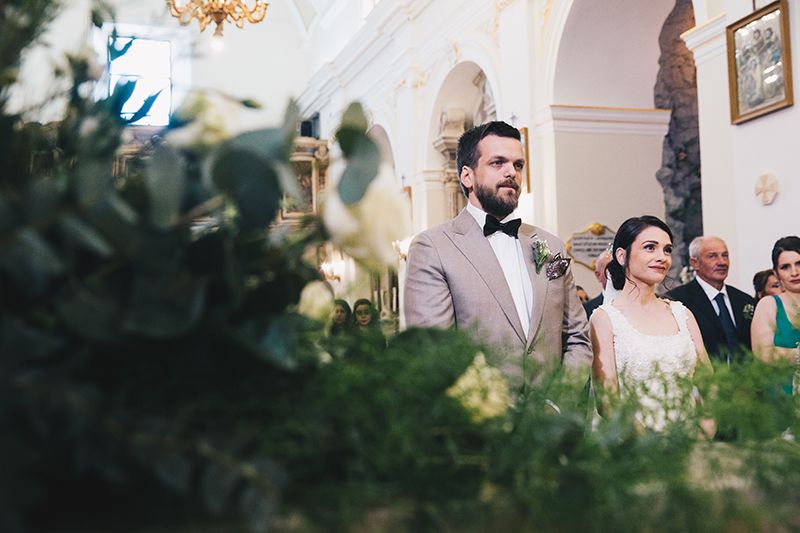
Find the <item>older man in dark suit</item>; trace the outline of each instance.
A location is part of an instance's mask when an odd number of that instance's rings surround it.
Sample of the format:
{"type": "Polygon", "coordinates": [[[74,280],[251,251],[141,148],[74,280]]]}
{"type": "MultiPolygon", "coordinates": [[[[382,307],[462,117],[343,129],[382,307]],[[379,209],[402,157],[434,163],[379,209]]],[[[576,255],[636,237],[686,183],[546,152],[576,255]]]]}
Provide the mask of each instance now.
{"type": "Polygon", "coordinates": [[[696,272],[696,279],[669,292],[667,296],[682,302],[694,315],[700,328],[705,346],[710,356],[730,363],[741,355],[742,349],[751,349],[750,330],[754,301],[751,296],[725,283],[728,274],[730,263],[728,248],[721,238],[710,236],[702,236],[694,239],[689,245],[690,264],[696,272]]]}
{"type": "Polygon", "coordinates": [[[595,261],[595,268],[594,272],[597,280],[600,285],[601,289],[600,293],[594,298],[583,304],[587,315],[590,319],[592,314],[600,305],[604,304],[604,294],[606,286],[608,280],[606,268],[611,260],[611,254],[609,250],[605,250],[599,254],[595,261]]]}

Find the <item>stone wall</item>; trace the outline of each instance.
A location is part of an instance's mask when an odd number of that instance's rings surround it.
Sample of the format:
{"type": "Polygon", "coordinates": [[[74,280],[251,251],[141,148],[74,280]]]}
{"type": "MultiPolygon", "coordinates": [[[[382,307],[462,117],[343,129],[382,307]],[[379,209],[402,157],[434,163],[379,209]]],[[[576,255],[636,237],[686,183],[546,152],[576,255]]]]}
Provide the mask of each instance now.
{"type": "Polygon", "coordinates": [[[656,108],[672,110],[668,134],[664,139],[662,165],[655,175],[664,190],[666,221],[674,233],[673,269],[670,276],[678,280],[677,274],[684,265],[688,264],[688,244],[695,237],[703,234],[701,195],[700,154],[698,120],[696,69],[692,54],[679,35],[695,26],[694,12],[691,0],[677,0],[675,6],[667,18],[659,36],[660,51],[659,70],[654,90],[656,108]]]}

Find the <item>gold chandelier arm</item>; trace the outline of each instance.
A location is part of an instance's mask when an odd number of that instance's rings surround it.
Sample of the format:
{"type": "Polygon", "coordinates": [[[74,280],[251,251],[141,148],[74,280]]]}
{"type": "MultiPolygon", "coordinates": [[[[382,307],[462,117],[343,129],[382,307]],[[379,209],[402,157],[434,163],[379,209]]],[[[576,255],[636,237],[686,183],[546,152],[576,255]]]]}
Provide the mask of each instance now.
{"type": "Polygon", "coordinates": [[[236,23],[238,27],[244,27],[238,23],[244,20],[252,23],[256,23],[260,22],[264,19],[268,3],[257,0],[251,10],[243,0],[229,0],[228,4],[229,8],[228,14],[232,21],[236,23]]]}
{"type": "Polygon", "coordinates": [[[243,28],[245,20],[252,23],[257,23],[263,21],[269,3],[261,0],[255,0],[252,10],[243,0],[190,0],[181,7],[177,4],[176,0],[166,0],[171,15],[177,18],[182,25],[188,25],[192,19],[197,19],[202,32],[211,21],[216,22],[218,27],[217,33],[221,35],[221,25],[226,19],[232,21],[238,28],[243,28]]]}

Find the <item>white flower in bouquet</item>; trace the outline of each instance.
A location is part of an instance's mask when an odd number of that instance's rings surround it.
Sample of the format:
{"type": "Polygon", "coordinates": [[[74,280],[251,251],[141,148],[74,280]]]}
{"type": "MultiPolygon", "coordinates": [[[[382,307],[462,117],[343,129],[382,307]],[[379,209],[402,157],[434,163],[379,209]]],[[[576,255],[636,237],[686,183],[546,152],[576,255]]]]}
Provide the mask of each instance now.
{"type": "Polygon", "coordinates": [[[187,124],[171,130],[165,136],[166,142],[177,148],[201,150],[219,143],[227,139],[232,135],[231,126],[237,108],[227,99],[200,91],[191,91],[174,113],[174,117],[181,122],[187,122],[187,124]]]}
{"type": "Polygon", "coordinates": [[[473,421],[477,423],[487,419],[504,415],[507,411],[510,404],[510,396],[507,382],[499,370],[488,365],[483,353],[478,353],[470,366],[446,392],[447,395],[458,400],[466,410],[470,412],[473,421]]]}
{"type": "Polygon", "coordinates": [[[369,268],[377,269],[382,266],[395,263],[398,258],[392,242],[404,239],[411,233],[410,220],[410,207],[405,196],[394,180],[392,168],[387,165],[382,165],[378,174],[369,185],[363,198],[358,202],[349,206],[345,205],[338,193],[335,180],[329,186],[323,209],[323,221],[335,245],[348,255],[369,268]]]}
{"type": "Polygon", "coordinates": [[[325,283],[321,281],[312,281],[303,288],[297,308],[297,312],[313,320],[324,322],[328,320],[333,310],[334,304],[334,298],[330,287],[325,283]]]}

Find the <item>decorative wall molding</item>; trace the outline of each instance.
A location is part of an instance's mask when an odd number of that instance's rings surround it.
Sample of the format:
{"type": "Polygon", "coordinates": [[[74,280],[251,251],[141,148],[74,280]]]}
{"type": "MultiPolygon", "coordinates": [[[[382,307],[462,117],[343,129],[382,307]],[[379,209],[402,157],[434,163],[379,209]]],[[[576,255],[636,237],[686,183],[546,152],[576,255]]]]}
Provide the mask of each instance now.
{"type": "Polygon", "coordinates": [[[348,42],[334,61],[325,64],[312,76],[308,86],[298,99],[302,114],[307,114],[318,110],[330,101],[333,91],[329,90],[338,86],[347,87],[366,69],[380,61],[376,59],[390,47],[398,30],[418,16],[434,0],[411,0],[403,4],[392,2],[382,2],[368,15],[368,22],[348,42]],[[332,86],[332,78],[339,80],[332,86]]]}
{"type": "Polygon", "coordinates": [[[606,134],[628,134],[662,136],[667,134],[670,118],[670,110],[657,109],[619,108],[559,105],[554,105],[537,113],[534,118],[534,123],[537,128],[552,126],[554,132],[606,134]]]}
{"type": "Polygon", "coordinates": [[[696,65],[699,65],[711,59],[725,54],[726,48],[725,32],[727,19],[724,12],[701,25],[684,32],[681,36],[689,49],[694,55],[696,65]]]}

